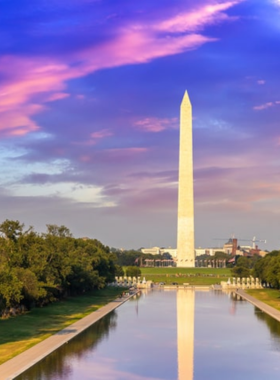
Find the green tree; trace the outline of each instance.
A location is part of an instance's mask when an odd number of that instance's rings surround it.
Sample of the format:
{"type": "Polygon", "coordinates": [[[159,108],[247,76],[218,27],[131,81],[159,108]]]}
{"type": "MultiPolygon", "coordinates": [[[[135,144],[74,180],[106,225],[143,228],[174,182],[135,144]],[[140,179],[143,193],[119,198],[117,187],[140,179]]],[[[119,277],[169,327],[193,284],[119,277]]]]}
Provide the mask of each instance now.
{"type": "Polygon", "coordinates": [[[23,297],[22,292],[22,283],[18,278],[14,270],[10,270],[12,271],[1,271],[0,274],[0,302],[1,308],[2,310],[6,308],[7,307],[15,306],[19,304],[23,297]]]}
{"type": "Polygon", "coordinates": [[[20,282],[22,286],[21,291],[21,303],[25,305],[29,309],[36,304],[39,299],[45,297],[47,293],[44,288],[44,284],[40,284],[35,274],[30,269],[18,268],[15,271],[15,273],[17,278],[20,282]]]}
{"type": "Polygon", "coordinates": [[[72,237],[72,234],[68,228],[63,225],[59,226],[55,224],[47,224],[47,234],[50,235],[60,237],[72,237]]]}
{"type": "Polygon", "coordinates": [[[23,231],[24,225],[17,221],[7,220],[0,225],[0,262],[0,312],[6,308],[23,304],[29,308],[36,304],[43,305],[70,294],[79,294],[95,288],[102,288],[109,282],[113,281],[117,272],[122,273],[122,268],[116,265],[117,257],[109,249],[96,239],[75,239],[67,227],[51,224],[47,225],[47,232],[43,234],[37,234],[31,226],[27,231],[23,231]]]}
{"type": "Polygon", "coordinates": [[[245,278],[250,276],[250,270],[248,268],[241,266],[236,266],[231,269],[232,276],[235,277],[245,278]]]}
{"type": "Polygon", "coordinates": [[[4,236],[6,239],[11,240],[15,242],[17,241],[18,237],[22,235],[23,231],[24,224],[21,224],[18,220],[14,221],[6,219],[3,223],[0,224],[0,231],[4,236]]]}
{"type": "Polygon", "coordinates": [[[236,266],[231,269],[232,275],[235,277],[246,277],[250,276],[251,272],[249,268],[250,268],[250,262],[248,258],[246,257],[241,256],[237,259],[237,263],[236,266]]]}
{"type": "Polygon", "coordinates": [[[142,256],[141,252],[133,250],[129,250],[121,251],[119,250],[115,252],[117,258],[117,262],[116,263],[121,266],[127,266],[140,265],[140,257],[142,256]]]}
{"type": "Polygon", "coordinates": [[[226,253],[222,251],[216,251],[213,258],[217,260],[226,260],[224,259],[228,260],[229,259],[229,255],[226,253]]]}
{"type": "Polygon", "coordinates": [[[165,252],[164,254],[163,252],[162,259],[168,260],[172,260],[173,259],[171,254],[169,252],[165,252]]]}
{"type": "Polygon", "coordinates": [[[264,284],[272,286],[275,288],[279,289],[280,287],[280,251],[272,251],[264,257],[257,261],[254,266],[253,272],[255,277],[261,278],[260,279],[263,284],[264,284]]]}
{"type": "Polygon", "coordinates": [[[116,264],[115,266],[116,270],[115,271],[115,275],[119,277],[120,276],[124,276],[124,271],[122,267],[120,265],[116,264]]]}

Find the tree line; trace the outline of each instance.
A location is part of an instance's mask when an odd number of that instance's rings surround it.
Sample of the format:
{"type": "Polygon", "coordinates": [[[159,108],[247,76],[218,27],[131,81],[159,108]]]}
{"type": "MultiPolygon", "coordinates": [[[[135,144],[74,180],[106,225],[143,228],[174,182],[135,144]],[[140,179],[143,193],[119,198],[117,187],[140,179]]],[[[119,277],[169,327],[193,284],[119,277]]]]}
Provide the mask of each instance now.
{"type": "Polygon", "coordinates": [[[255,277],[259,277],[264,285],[274,287],[272,288],[280,289],[280,251],[274,250],[261,259],[256,262],[254,266],[254,273],[255,277]]]}
{"type": "Polygon", "coordinates": [[[265,286],[280,289],[280,251],[274,250],[262,258],[255,255],[251,257],[246,257],[240,256],[237,260],[236,264],[231,270],[233,276],[238,277],[248,277],[251,275],[260,279],[261,283],[265,286]]]}
{"type": "Polygon", "coordinates": [[[167,259],[172,260],[172,256],[167,252],[163,254],[145,254],[141,252],[141,249],[137,250],[129,249],[131,250],[122,250],[114,248],[111,248],[111,251],[114,252],[117,258],[117,263],[121,266],[126,266],[124,267],[131,266],[144,266],[145,264],[145,259],[160,260],[167,259]]]}
{"type": "Polygon", "coordinates": [[[117,259],[115,254],[110,251],[109,247],[104,246],[100,241],[93,239],[74,238],[67,227],[48,224],[46,233],[39,234],[31,227],[25,230],[23,222],[9,220],[5,220],[0,226],[0,313],[4,315],[12,310],[29,309],[34,306],[42,306],[66,296],[80,294],[90,290],[103,288],[108,282],[112,282],[121,269],[116,263],[117,259]]]}

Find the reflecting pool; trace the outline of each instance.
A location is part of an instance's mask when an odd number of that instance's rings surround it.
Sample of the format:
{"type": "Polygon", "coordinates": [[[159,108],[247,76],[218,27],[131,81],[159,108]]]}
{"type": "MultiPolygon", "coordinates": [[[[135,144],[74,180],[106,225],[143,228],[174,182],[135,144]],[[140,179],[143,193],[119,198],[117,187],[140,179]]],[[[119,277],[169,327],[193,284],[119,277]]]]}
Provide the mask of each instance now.
{"type": "Polygon", "coordinates": [[[17,380],[86,380],[90,379],[107,380],[205,380],[211,379],[220,380],[268,379],[273,380],[280,379],[280,323],[265,314],[246,301],[220,291],[181,290],[153,290],[131,299],[81,334],[17,378],[17,380]]]}

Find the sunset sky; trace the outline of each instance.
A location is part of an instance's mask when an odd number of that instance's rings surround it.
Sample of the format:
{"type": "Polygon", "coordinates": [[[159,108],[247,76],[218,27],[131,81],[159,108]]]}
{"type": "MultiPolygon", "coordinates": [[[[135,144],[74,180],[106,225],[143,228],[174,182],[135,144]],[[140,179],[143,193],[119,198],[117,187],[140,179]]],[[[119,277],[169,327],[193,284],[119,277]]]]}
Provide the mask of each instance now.
{"type": "Polygon", "coordinates": [[[126,0],[0,0],[0,167],[1,173],[0,196],[1,222],[7,219],[16,219],[44,233],[46,224],[65,224],[75,236],[95,238],[112,247],[134,248],[154,246],[176,247],[179,126],[179,110],[184,91],[188,91],[193,107],[195,222],[196,247],[218,246],[233,234],[240,239],[267,239],[267,244],[259,243],[261,249],[280,249],[280,0],[155,0],[130,1],[126,0]]]}

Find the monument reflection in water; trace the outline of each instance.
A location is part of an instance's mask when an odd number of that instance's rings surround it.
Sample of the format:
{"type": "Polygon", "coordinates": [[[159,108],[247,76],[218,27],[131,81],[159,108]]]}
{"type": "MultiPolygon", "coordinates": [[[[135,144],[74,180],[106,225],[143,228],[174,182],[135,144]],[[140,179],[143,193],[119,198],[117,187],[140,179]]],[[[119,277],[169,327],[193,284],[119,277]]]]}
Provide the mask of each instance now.
{"type": "Polygon", "coordinates": [[[178,360],[178,380],[192,380],[194,371],[193,365],[194,361],[194,337],[195,295],[195,291],[190,289],[191,290],[177,289],[177,338],[178,360]]]}
{"type": "Polygon", "coordinates": [[[141,297],[130,300],[81,334],[17,378],[21,380],[187,380],[204,380],[208,379],[223,380],[249,379],[260,380],[280,380],[280,324],[247,302],[240,299],[235,299],[233,295],[214,291],[196,291],[183,289],[169,291],[155,290],[145,293],[141,297]]]}

